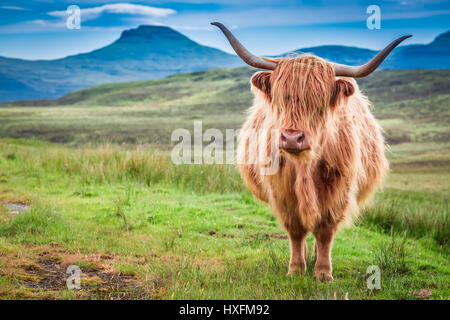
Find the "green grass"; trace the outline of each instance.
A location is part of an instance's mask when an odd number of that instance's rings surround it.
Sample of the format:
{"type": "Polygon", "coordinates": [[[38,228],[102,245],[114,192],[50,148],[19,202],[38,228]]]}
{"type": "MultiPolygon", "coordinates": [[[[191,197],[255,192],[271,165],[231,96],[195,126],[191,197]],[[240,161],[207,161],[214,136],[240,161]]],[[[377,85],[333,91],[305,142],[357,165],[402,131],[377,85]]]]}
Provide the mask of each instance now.
{"type": "MultiPolygon", "coordinates": [[[[0,222],[0,298],[88,298],[235,299],[325,299],[344,298],[347,292],[350,299],[414,299],[419,289],[432,289],[432,299],[448,299],[450,275],[448,243],[448,209],[446,200],[449,183],[447,178],[445,191],[435,191],[435,197],[421,197],[421,182],[411,180],[417,193],[399,188],[389,179],[385,190],[374,199],[374,204],[354,227],[343,229],[338,233],[333,251],[335,284],[315,283],[313,279],[313,259],[309,258],[307,276],[286,277],[289,258],[289,246],[283,232],[267,207],[259,203],[243,188],[234,166],[198,165],[176,167],[168,160],[163,151],[121,148],[116,146],[72,149],[40,142],[2,139],[0,149],[0,201],[30,203],[31,211],[0,222]],[[86,288],[80,291],[69,291],[63,286],[30,288],[29,283],[46,283],[46,272],[34,273],[26,270],[43,268],[42,255],[66,268],[68,264],[79,264],[83,270],[96,270],[132,278],[133,293],[118,291],[93,291],[86,288]],[[366,288],[366,268],[377,264],[382,270],[382,289],[371,291],[366,288]],[[435,216],[433,212],[422,216],[424,232],[416,231],[415,219],[402,221],[406,215],[403,209],[409,205],[417,210],[407,214],[413,216],[431,208],[443,214],[435,216]],[[380,213],[389,201],[403,205],[389,207],[389,213],[400,221],[384,226],[391,217],[379,220],[380,213]],[[445,234],[437,237],[433,232],[441,232],[445,234]],[[439,231],[443,222],[447,227],[439,231]]],[[[83,283],[95,286],[104,278],[91,276],[83,283]]],[[[445,152],[445,148],[432,146],[428,152],[445,152]]],[[[448,174],[448,170],[434,172],[436,176],[448,174]]],[[[312,237],[308,237],[309,248],[312,253],[312,237]]],[[[427,168],[414,168],[419,174],[427,168]]]]}

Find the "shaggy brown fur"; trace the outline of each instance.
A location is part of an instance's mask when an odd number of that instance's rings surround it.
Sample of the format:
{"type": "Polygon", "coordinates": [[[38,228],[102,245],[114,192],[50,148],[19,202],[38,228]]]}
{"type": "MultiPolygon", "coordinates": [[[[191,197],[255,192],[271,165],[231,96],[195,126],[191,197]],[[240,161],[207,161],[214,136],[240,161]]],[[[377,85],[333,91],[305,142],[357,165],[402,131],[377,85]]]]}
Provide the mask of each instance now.
{"type": "Polygon", "coordinates": [[[289,273],[304,272],[306,268],[306,235],[313,231],[317,254],[315,276],[321,280],[332,281],[331,248],[333,239],[338,226],[344,223],[349,224],[358,213],[358,209],[380,184],[388,170],[388,163],[384,155],[384,142],[381,131],[370,110],[370,103],[361,93],[353,78],[335,78],[333,64],[309,54],[294,58],[271,59],[279,64],[273,72],[257,72],[251,79],[254,102],[240,135],[238,151],[238,161],[241,174],[248,187],[257,198],[269,204],[290,237],[291,253],[289,273]],[[270,155],[272,145],[277,146],[280,129],[302,130],[308,138],[312,148],[297,155],[290,154],[279,149],[279,169],[276,174],[264,175],[261,170],[268,166],[260,155],[270,155]],[[274,129],[275,137],[268,134],[274,129]]]}

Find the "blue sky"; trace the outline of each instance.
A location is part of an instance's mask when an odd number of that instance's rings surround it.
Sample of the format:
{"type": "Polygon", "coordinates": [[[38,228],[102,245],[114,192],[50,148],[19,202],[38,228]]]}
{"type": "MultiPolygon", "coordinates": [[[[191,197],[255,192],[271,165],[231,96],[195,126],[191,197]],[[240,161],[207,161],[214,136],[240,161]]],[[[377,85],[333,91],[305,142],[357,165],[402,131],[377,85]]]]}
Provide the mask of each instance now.
{"type": "Polygon", "coordinates": [[[327,44],[340,44],[379,49],[396,37],[410,32],[415,36],[406,43],[428,43],[438,34],[450,29],[450,0],[421,0],[347,1],[321,0],[293,1],[234,0],[204,1],[197,0],[175,1],[142,1],[62,0],[58,1],[44,0],[0,0],[0,55],[28,59],[52,59],[82,52],[87,52],[106,45],[118,38],[122,30],[144,24],[167,25],[185,34],[197,42],[231,52],[229,45],[217,29],[208,24],[212,21],[219,21],[227,25],[250,50],[261,55],[272,55],[304,47],[327,44]],[[69,5],[78,5],[81,10],[81,30],[71,30],[66,27],[66,10],[69,5]],[[378,5],[381,10],[381,30],[369,30],[365,23],[369,15],[366,11],[369,5],[378,5]]]}

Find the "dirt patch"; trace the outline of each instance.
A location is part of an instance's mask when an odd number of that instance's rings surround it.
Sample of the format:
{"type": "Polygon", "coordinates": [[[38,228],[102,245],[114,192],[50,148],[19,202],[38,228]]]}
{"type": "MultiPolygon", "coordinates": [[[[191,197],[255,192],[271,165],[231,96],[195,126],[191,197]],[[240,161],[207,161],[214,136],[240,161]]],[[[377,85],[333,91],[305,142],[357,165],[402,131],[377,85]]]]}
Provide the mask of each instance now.
{"type": "Polygon", "coordinates": [[[79,266],[81,272],[80,281],[80,289],[69,290],[73,296],[82,299],[128,299],[136,300],[153,298],[151,290],[147,290],[135,275],[125,274],[115,271],[113,263],[118,261],[119,256],[107,254],[93,254],[85,255],[78,253],[67,253],[61,245],[55,243],[38,249],[25,252],[0,256],[1,265],[0,274],[15,279],[22,288],[39,295],[46,294],[50,297],[58,298],[62,294],[68,290],[67,281],[71,275],[66,269],[71,265],[79,266]]]}
{"type": "Polygon", "coordinates": [[[421,289],[415,292],[416,299],[427,299],[431,297],[432,295],[432,290],[430,289],[421,289]]]}
{"type": "MultiPolygon", "coordinates": [[[[147,298],[144,290],[136,284],[136,278],[132,276],[106,272],[87,267],[81,268],[81,286],[80,291],[81,295],[87,295],[91,298],[98,299],[143,299],[147,298]]],[[[70,274],[66,273],[66,268],[58,261],[47,259],[42,259],[37,262],[38,268],[34,267],[28,269],[27,273],[37,276],[38,281],[28,281],[23,283],[26,287],[41,290],[63,290],[67,288],[67,280],[70,274]]]]}
{"type": "Polygon", "coordinates": [[[288,239],[288,236],[284,234],[281,234],[276,233],[272,234],[265,234],[265,238],[268,239],[268,238],[279,239],[288,239]]]}
{"type": "Polygon", "coordinates": [[[30,205],[19,203],[3,203],[3,206],[7,208],[10,214],[14,217],[18,214],[25,213],[29,211],[30,209],[30,205]]]}

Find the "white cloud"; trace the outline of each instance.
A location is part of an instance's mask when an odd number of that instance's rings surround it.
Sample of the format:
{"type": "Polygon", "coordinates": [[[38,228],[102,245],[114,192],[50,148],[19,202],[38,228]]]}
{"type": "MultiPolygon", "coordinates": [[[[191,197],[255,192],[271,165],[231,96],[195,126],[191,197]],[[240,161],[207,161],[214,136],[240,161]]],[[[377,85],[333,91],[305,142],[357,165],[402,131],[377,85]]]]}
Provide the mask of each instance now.
{"type": "Polygon", "coordinates": [[[37,25],[45,27],[59,28],[63,28],[66,27],[66,23],[65,22],[57,21],[50,21],[39,19],[35,20],[27,21],[26,23],[37,25]]]}
{"type": "MultiPolygon", "coordinates": [[[[128,3],[117,3],[115,4],[106,4],[101,6],[83,9],[81,9],[82,20],[90,20],[96,18],[103,13],[130,14],[157,17],[164,17],[177,12],[173,9],[165,8],[160,8],[143,5],[132,4],[128,3]]],[[[52,11],[47,14],[57,17],[67,17],[67,11],[52,11]]]]}
{"type": "Polygon", "coordinates": [[[0,8],[4,9],[15,10],[24,10],[26,9],[21,7],[15,6],[1,6],[0,8]]]}

